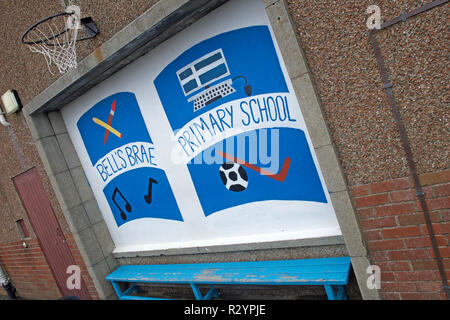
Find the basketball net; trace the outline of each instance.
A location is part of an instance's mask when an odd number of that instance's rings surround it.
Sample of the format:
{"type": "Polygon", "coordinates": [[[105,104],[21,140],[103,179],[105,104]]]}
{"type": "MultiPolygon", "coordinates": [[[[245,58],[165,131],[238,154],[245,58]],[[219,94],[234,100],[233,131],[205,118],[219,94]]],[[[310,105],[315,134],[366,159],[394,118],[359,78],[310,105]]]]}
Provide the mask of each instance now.
{"type": "Polygon", "coordinates": [[[80,28],[80,7],[73,5],[69,5],[64,12],[73,13],[68,16],[60,16],[38,26],[30,32],[30,37],[36,39],[47,39],[28,46],[33,53],[43,54],[49,71],[53,76],[52,65],[56,66],[56,67],[61,74],[65,73],[69,70],[77,67],[77,59],[76,44],[78,32],[80,28]]]}

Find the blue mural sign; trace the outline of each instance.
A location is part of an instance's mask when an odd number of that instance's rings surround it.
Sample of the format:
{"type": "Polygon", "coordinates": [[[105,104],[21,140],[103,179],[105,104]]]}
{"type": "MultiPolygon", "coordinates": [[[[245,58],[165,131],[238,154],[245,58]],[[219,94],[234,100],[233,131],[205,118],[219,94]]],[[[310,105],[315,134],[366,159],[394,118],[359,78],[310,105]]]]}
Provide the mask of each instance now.
{"type": "Polygon", "coordinates": [[[104,193],[118,226],[133,220],[143,218],[156,218],[183,221],[182,217],[165,172],[161,169],[157,154],[157,150],[149,134],[134,93],[128,92],[121,92],[112,95],[97,103],[81,116],[77,123],[77,126],[92,164],[95,169],[98,180],[102,182],[104,193]]]}
{"type": "Polygon", "coordinates": [[[172,129],[177,146],[186,159],[186,163],[205,216],[229,208],[253,202],[273,200],[327,202],[325,194],[304,131],[300,129],[289,99],[290,95],[268,26],[252,26],[223,33],[198,43],[184,52],[164,68],[154,81],[160,99],[172,129]]]}
{"type": "Polygon", "coordinates": [[[323,179],[297,98],[271,28],[264,4],[261,0],[231,0],[143,55],[64,107],[61,112],[87,178],[115,245],[115,252],[131,254],[146,251],[291,240],[341,235],[340,229],[323,179]]]}

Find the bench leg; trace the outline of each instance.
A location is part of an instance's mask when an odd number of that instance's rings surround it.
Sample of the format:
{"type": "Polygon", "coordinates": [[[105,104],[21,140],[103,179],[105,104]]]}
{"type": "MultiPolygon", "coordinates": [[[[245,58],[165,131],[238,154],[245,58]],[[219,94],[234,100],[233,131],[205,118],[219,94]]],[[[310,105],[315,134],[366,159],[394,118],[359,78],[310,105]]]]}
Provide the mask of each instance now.
{"type": "Polygon", "coordinates": [[[332,285],[324,285],[325,289],[326,292],[329,300],[347,300],[347,294],[346,296],[345,286],[342,285],[336,286],[337,292],[335,293],[332,285]]]}
{"type": "Polygon", "coordinates": [[[218,292],[211,284],[209,291],[203,296],[200,291],[197,285],[193,283],[190,283],[190,285],[194,293],[196,299],[199,300],[209,300],[213,298],[218,297],[218,292]]]}
{"type": "Polygon", "coordinates": [[[338,286],[337,295],[337,300],[347,300],[347,297],[346,290],[345,286],[338,286]]]}
{"type": "Polygon", "coordinates": [[[119,286],[117,282],[113,281],[111,282],[113,287],[114,288],[117,295],[119,299],[120,301],[123,294],[122,291],[119,286]]]}
{"type": "Polygon", "coordinates": [[[138,293],[139,291],[139,287],[133,284],[131,284],[131,286],[122,294],[124,295],[128,295],[133,292],[134,292],[138,293]]]}
{"type": "Polygon", "coordinates": [[[204,300],[209,300],[213,298],[217,298],[219,296],[218,291],[218,290],[211,285],[210,288],[210,289],[204,297],[204,300]]]}

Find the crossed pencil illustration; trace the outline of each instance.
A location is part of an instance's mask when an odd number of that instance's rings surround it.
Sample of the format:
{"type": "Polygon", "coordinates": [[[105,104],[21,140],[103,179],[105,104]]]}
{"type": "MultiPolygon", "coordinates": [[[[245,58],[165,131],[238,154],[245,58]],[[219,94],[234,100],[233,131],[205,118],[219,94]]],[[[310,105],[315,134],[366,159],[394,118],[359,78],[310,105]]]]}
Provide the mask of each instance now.
{"type": "Polygon", "coordinates": [[[116,104],[116,100],[114,100],[112,104],[110,112],[107,123],[106,123],[95,117],[93,117],[93,121],[97,124],[105,128],[104,144],[106,144],[110,132],[117,136],[117,137],[122,138],[122,133],[121,133],[112,127],[111,126],[112,122],[115,112],[116,104]]]}

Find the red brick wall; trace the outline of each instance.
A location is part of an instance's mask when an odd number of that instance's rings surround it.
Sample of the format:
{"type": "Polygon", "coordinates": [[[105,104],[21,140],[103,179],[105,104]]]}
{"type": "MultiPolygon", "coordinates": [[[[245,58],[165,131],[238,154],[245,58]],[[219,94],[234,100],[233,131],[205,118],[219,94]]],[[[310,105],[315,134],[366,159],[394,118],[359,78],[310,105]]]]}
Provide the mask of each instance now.
{"type": "Polygon", "coordinates": [[[0,244],[0,261],[3,267],[8,274],[17,290],[17,295],[24,298],[34,298],[41,297],[41,299],[58,299],[61,295],[48,265],[41,249],[36,239],[32,239],[25,241],[29,247],[25,248],[22,246],[23,241],[0,244]]]}
{"type": "MultiPolygon", "coordinates": [[[[351,190],[373,263],[379,266],[381,270],[381,288],[385,299],[444,299],[440,278],[421,206],[415,194],[415,188],[409,177],[375,183],[355,186],[351,190]]],[[[441,256],[445,265],[447,277],[450,278],[450,249],[449,244],[450,222],[450,171],[444,171],[435,173],[420,175],[420,180],[425,192],[425,196],[441,256]]]]}
{"type": "MultiPolygon", "coordinates": [[[[13,284],[17,290],[17,294],[20,298],[31,299],[40,299],[44,300],[48,299],[52,300],[60,298],[61,294],[58,288],[49,266],[36,238],[26,240],[6,243],[0,243],[0,263],[11,279],[13,284]],[[26,242],[27,248],[23,248],[23,242],[26,242]]],[[[73,238],[71,234],[65,234],[65,237],[77,264],[81,268],[82,277],[88,289],[92,299],[99,299],[91,278],[90,277],[73,238]]],[[[1,290],[0,295],[6,295],[5,290],[1,290]]]]}

